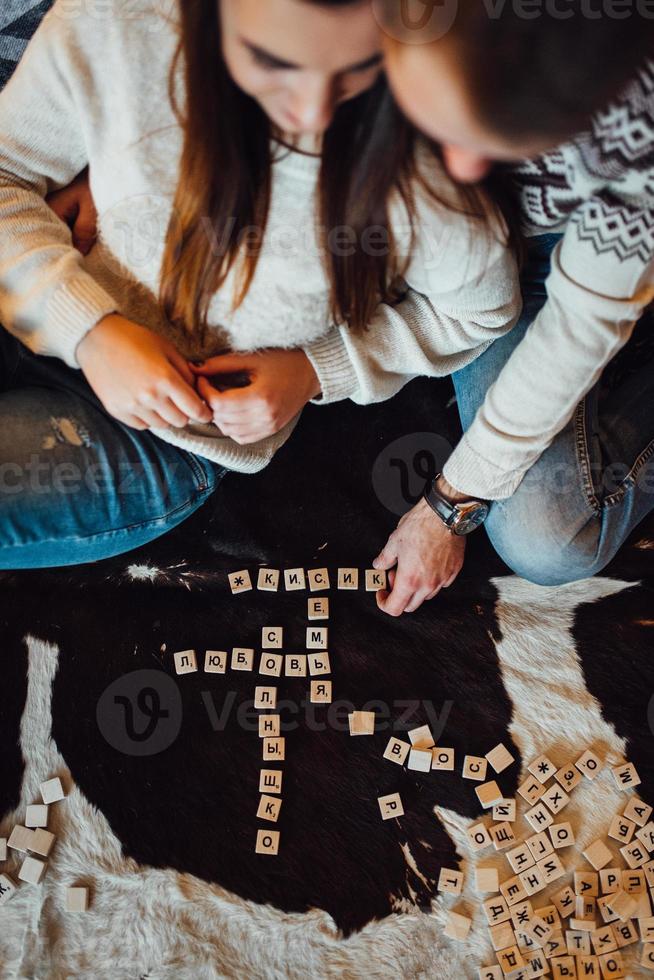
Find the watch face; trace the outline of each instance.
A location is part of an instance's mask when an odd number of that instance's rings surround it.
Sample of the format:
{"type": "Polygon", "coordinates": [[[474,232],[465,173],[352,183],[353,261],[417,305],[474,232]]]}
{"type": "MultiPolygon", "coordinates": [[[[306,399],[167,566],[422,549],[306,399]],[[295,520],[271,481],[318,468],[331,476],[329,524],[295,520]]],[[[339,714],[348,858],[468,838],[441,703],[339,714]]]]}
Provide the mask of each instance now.
{"type": "Polygon", "coordinates": [[[460,517],[455,523],[453,529],[457,535],[467,535],[483,524],[488,515],[489,509],[487,504],[480,502],[475,502],[458,506],[460,517]]]}

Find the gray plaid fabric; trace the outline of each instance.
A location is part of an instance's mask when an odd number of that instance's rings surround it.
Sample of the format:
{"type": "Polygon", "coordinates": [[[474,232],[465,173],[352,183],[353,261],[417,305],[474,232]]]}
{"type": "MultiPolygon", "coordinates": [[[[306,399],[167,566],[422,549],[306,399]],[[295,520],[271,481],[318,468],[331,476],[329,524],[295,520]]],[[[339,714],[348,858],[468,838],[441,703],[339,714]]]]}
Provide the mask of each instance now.
{"type": "Polygon", "coordinates": [[[53,0],[0,0],[0,88],[2,88],[10,76],[23,53],[30,38],[38,26],[43,16],[52,4],[53,0]]]}

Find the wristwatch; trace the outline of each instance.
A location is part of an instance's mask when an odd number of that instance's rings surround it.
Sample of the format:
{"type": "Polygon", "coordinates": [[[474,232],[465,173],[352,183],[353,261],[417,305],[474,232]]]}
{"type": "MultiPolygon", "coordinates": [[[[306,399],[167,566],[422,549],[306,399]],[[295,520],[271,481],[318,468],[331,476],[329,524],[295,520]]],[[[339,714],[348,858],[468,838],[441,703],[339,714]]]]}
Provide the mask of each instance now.
{"type": "Polygon", "coordinates": [[[423,494],[424,498],[430,507],[452,533],[459,536],[467,535],[483,524],[489,514],[489,507],[487,503],[475,500],[471,500],[455,503],[450,501],[436,489],[435,485],[441,474],[439,473],[432,481],[428,481],[423,494]]]}

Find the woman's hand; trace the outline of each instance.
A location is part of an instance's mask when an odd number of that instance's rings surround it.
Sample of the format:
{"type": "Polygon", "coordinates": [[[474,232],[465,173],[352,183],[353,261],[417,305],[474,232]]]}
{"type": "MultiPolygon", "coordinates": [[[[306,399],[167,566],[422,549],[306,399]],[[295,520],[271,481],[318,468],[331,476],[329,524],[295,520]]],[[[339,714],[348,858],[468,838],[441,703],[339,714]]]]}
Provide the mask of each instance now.
{"type": "Polygon", "coordinates": [[[57,216],[68,225],[72,233],[74,246],[84,255],[88,254],[96,241],[97,231],[97,214],[89,184],[88,167],[68,186],[47,196],[46,201],[57,216]]]}
{"type": "Polygon", "coordinates": [[[375,569],[384,570],[397,569],[389,572],[391,590],[377,593],[377,606],[392,616],[398,617],[405,612],[414,612],[426,601],[432,599],[440,590],[452,584],[463,566],[466,542],[465,537],[452,534],[434,513],[425,500],[421,501],[402,518],[383,550],[373,563],[375,569]]]}
{"type": "Polygon", "coordinates": [[[207,423],[212,421],[212,412],[195,390],[194,377],[187,362],[170,343],[149,330],[118,315],[113,314],[103,318],[78,344],[76,353],[78,362],[86,378],[107,411],[118,420],[136,429],[183,427],[191,420],[207,423]]]}
{"type": "Polygon", "coordinates": [[[320,387],[314,370],[304,351],[274,349],[250,354],[227,354],[211,358],[199,365],[190,365],[198,378],[198,391],[212,409],[214,422],[223,433],[242,445],[253,443],[272,435],[281,429],[300,412],[306,403],[319,394],[320,387]],[[211,375],[245,373],[251,378],[248,386],[219,391],[210,382],[211,375]]]}

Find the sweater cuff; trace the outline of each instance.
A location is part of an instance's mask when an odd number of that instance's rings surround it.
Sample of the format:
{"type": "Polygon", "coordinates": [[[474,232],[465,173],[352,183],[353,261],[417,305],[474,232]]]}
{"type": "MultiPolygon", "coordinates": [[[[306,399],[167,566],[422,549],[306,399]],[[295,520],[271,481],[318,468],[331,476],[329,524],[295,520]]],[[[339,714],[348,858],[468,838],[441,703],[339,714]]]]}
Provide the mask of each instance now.
{"type": "Polygon", "coordinates": [[[302,348],[316,372],[321,389],[321,394],[311,401],[316,404],[323,405],[351,398],[359,389],[357,375],[348,356],[345,344],[338,329],[334,326],[328,333],[302,348]]]}
{"type": "Polygon", "coordinates": [[[48,301],[46,315],[48,330],[40,353],[58,357],[71,367],[79,369],[75,351],[79,343],[94,326],[107,315],[118,312],[118,303],[91,277],[87,275],[61,283],[48,301]]]}
{"type": "Polygon", "coordinates": [[[504,499],[513,495],[522,481],[528,469],[505,469],[483,458],[472,446],[465,433],[443,467],[443,475],[447,482],[458,491],[477,499],[487,500],[504,499]]]}

